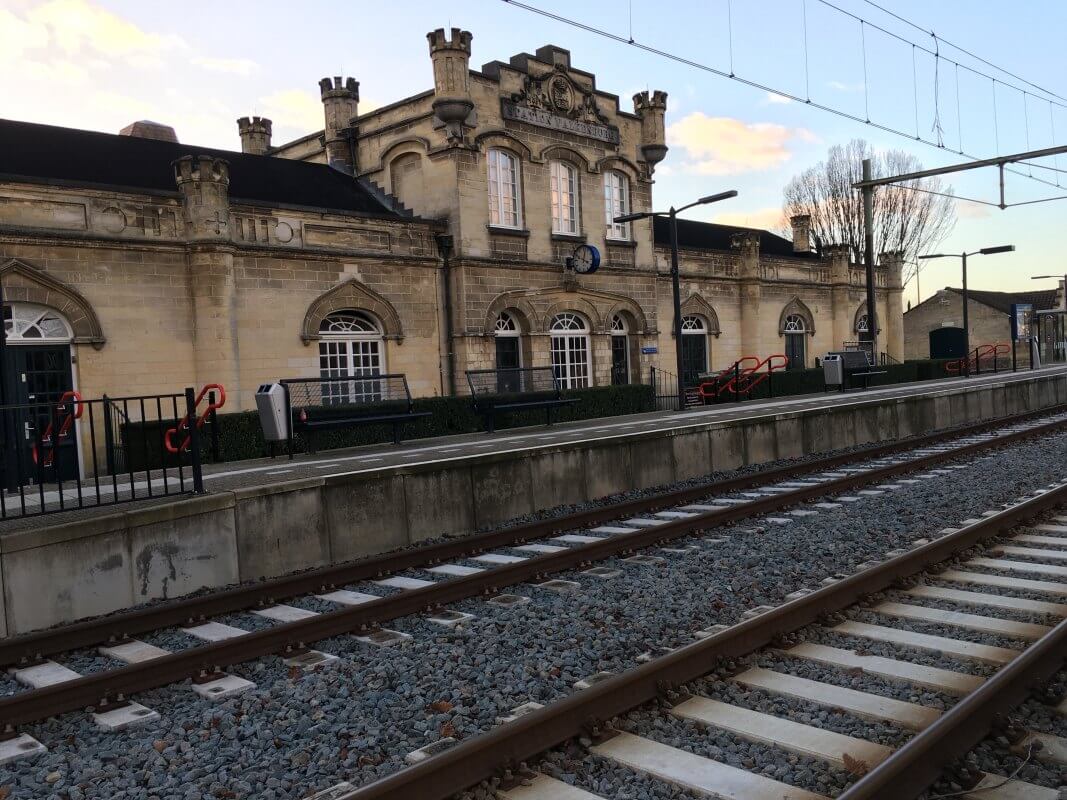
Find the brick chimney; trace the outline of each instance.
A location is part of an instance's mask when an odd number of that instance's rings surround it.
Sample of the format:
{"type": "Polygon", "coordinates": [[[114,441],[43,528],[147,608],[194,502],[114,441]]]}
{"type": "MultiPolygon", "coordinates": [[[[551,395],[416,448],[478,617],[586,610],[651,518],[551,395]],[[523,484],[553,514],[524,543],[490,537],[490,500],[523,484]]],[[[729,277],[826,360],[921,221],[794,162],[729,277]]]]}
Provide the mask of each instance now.
{"type": "Polygon", "coordinates": [[[791,216],[790,220],[792,232],[793,249],[794,253],[806,253],[811,251],[811,215],[803,214],[791,216]]]}
{"type": "Polygon", "coordinates": [[[269,119],[256,116],[251,118],[247,117],[240,117],[237,121],[241,143],[241,149],[243,153],[262,155],[266,155],[271,147],[272,121],[269,119]]]}

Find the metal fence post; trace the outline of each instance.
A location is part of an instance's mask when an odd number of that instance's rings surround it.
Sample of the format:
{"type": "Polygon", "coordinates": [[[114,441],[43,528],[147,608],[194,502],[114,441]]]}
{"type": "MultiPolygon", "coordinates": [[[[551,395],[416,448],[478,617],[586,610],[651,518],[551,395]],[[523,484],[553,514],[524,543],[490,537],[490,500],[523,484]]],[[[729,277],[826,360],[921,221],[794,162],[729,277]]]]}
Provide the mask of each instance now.
{"type": "Polygon", "coordinates": [[[208,402],[212,409],[210,413],[211,435],[211,454],[213,463],[219,463],[220,459],[220,450],[217,409],[215,407],[215,393],[213,390],[208,393],[208,402]]]}
{"type": "Polygon", "coordinates": [[[190,451],[194,493],[200,494],[204,493],[199,434],[197,420],[194,388],[186,387],[185,393],[187,418],[189,422],[190,451]]]}

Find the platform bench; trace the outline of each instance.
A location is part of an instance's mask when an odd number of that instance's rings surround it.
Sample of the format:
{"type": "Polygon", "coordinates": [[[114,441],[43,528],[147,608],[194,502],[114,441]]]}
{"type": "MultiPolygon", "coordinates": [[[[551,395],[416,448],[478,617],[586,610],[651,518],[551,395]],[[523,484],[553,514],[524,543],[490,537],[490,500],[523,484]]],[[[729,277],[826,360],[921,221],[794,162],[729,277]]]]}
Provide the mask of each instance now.
{"type": "Polygon", "coordinates": [[[552,367],[477,370],[465,371],[476,413],[484,417],[487,432],[495,432],[495,418],[498,413],[531,409],[544,409],[546,413],[546,424],[552,425],[552,409],[577,403],[579,398],[564,398],[561,384],[552,367]]]}
{"type": "Polygon", "coordinates": [[[400,444],[402,425],[430,416],[430,412],[415,412],[405,374],[378,374],[376,375],[288,379],[279,381],[284,388],[289,422],[289,454],[293,455],[292,440],[296,433],[307,434],[309,452],[315,452],[313,432],[349,428],[362,425],[383,424],[391,425],[394,443],[400,444]]]}

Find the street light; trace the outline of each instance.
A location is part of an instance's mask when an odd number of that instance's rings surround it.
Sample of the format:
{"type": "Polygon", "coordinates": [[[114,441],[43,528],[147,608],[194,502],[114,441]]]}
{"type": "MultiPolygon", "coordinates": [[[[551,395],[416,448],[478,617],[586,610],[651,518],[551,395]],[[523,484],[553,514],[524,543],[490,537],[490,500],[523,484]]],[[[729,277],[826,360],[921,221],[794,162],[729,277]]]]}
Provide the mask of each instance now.
{"type": "Polygon", "coordinates": [[[979,255],[989,255],[1015,251],[1015,245],[1005,245],[985,248],[969,253],[965,252],[961,254],[930,254],[917,256],[921,259],[932,259],[954,257],[959,257],[962,261],[962,292],[963,324],[965,351],[965,363],[969,363],[970,347],[969,332],[968,309],[967,260],[968,256],[979,255]]]}
{"type": "Polygon", "coordinates": [[[683,360],[682,347],[682,324],[679,273],[678,252],[677,214],[692,207],[714,203],[738,196],[737,190],[729,190],[703,197],[681,208],[672,207],[666,212],[640,212],[623,215],[614,218],[615,223],[626,223],[657,216],[668,216],[670,223],[671,264],[674,311],[674,325],[678,398],[679,410],[684,410],[683,360]]]}

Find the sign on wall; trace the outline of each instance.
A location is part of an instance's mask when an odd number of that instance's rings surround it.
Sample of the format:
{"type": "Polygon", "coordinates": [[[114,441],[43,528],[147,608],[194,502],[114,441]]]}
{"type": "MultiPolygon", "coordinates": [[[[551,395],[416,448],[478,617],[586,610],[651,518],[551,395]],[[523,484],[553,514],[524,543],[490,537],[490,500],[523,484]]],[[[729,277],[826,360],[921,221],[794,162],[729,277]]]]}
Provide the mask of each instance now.
{"type": "Polygon", "coordinates": [[[1033,305],[1028,303],[1022,304],[1013,304],[1011,308],[1011,335],[1013,341],[1028,341],[1033,338],[1032,323],[1033,309],[1033,305]]]}

